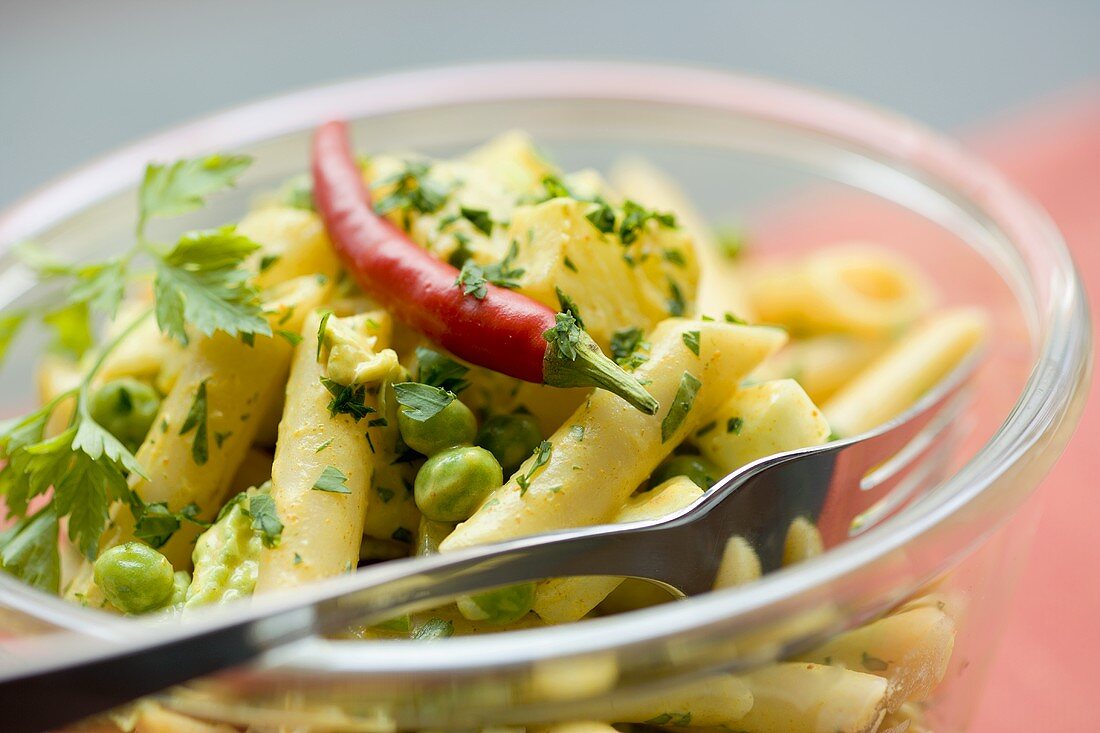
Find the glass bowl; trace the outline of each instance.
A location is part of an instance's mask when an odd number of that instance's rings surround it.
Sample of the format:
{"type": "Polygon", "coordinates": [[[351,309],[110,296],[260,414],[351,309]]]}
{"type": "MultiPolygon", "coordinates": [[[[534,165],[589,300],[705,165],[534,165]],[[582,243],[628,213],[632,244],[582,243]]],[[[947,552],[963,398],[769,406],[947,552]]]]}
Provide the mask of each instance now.
{"type": "MultiPolygon", "coordinates": [[[[929,477],[900,512],[823,555],[739,588],[577,624],[424,643],[314,639],[291,645],[251,666],[191,686],[171,698],[182,709],[244,723],[286,725],[308,720],[320,728],[386,730],[606,718],[607,700],[635,696],[727,669],[745,670],[795,653],[931,590],[956,613],[958,632],[945,680],[921,706],[925,724],[942,731],[965,730],[998,634],[999,623],[1036,516],[1027,500],[1064,447],[1080,414],[1091,365],[1090,329],[1083,290],[1059,235],[1046,216],[987,165],[911,121],[849,100],[760,78],[690,68],[612,63],[536,62],[442,68],[353,80],[246,105],[154,136],[99,160],[32,195],[0,216],[0,306],[24,300],[33,281],[11,256],[11,245],[26,238],[80,260],[121,249],[132,235],[135,188],[146,162],[216,151],[248,152],[258,160],[236,190],[173,226],[216,225],[239,216],[249,199],[307,167],[307,142],[313,126],[330,118],[349,119],[361,150],[415,149],[434,154],[452,154],[511,128],[526,128],[564,168],[605,167],[623,154],[642,154],[670,172],[712,220],[738,220],[751,234],[753,254],[780,255],[841,240],[870,240],[901,251],[927,269],[948,304],[979,304],[989,312],[992,328],[988,356],[975,384],[976,403],[959,426],[956,459],[949,474],[929,477]]],[[[100,613],[66,605],[17,584],[0,576],[0,596],[10,609],[34,609],[35,623],[23,622],[23,632],[57,625],[93,633],[105,623],[100,613]]],[[[28,405],[33,333],[13,351],[0,398],[10,412],[28,405]]]]}

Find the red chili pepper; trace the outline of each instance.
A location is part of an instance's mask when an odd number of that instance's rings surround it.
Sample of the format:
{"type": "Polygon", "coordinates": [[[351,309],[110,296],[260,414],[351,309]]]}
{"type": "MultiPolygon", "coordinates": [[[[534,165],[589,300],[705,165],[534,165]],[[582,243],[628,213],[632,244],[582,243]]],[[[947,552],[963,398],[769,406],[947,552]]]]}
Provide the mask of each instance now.
{"type": "Polygon", "coordinates": [[[609,359],[568,314],[561,314],[517,292],[487,283],[484,299],[467,295],[457,281],[458,269],[438,259],[411,240],[405,232],[373,210],[370,194],[351,150],[345,123],[332,121],[319,128],[314,138],[312,168],[314,200],[336,251],[362,288],[395,316],[462,359],[525,381],[562,387],[591,385],[613,392],[644,413],[655,414],[658,404],[636,379],[609,359]]]}

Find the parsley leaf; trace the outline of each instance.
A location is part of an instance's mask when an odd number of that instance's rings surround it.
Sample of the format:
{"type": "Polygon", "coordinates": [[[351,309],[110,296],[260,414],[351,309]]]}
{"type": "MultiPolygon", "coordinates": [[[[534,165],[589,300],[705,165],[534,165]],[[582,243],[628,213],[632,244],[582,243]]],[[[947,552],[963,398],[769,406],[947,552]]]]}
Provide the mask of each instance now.
{"type": "Polygon", "coordinates": [[[189,343],[186,328],[188,323],[201,333],[210,335],[219,329],[231,335],[244,334],[271,335],[271,328],[263,315],[257,292],[247,280],[249,272],[239,265],[260,246],[230,227],[186,233],[171,250],[156,257],[154,289],[156,298],[156,316],[160,329],[183,344],[189,343]]]}
{"type": "Polygon", "coordinates": [[[205,157],[179,160],[169,165],[151,163],[147,165],[139,193],[139,233],[143,230],[145,222],[150,218],[176,216],[198,209],[203,205],[205,197],[234,185],[237,179],[252,162],[249,156],[216,154],[205,157]]]}
{"type": "Polygon", "coordinates": [[[49,593],[58,594],[60,581],[60,562],[58,548],[59,527],[57,517],[48,506],[31,517],[25,518],[0,534],[0,568],[32,586],[49,593]]]}
{"type": "Polygon", "coordinates": [[[687,307],[685,300],[679,285],[669,277],[668,281],[670,292],[670,297],[667,303],[667,309],[670,315],[676,317],[682,316],[686,313],[687,307]]]}
{"type": "Polygon", "coordinates": [[[743,427],[743,419],[740,417],[732,417],[727,420],[726,429],[727,433],[731,433],[736,435],[740,434],[743,427]]]}
{"type": "Polygon", "coordinates": [[[558,349],[562,356],[571,361],[576,360],[578,347],[582,344],[583,331],[578,325],[574,316],[568,313],[557,313],[555,326],[544,332],[543,338],[558,349]]]}
{"type": "Polygon", "coordinates": [[[204,465],[208,459],[206,379],[199,384],[191,406],[178,435],[182,436],[194,429],[195,433],[192,444],[192,458],[197,465],[204,465]]]}
{"type": "Polygon", "coordinates": [[[662,443],[667,442],[677,431],[692,408],[696,396],[701,386],[701,382],[689,372],[684,372],[675,396],[661,424],[661,433],[662,443]]]}
{"type": "Polygon", "coordinates": [[[257,493],[250,497],[247,508],[247,514],[252,518],[251,527],[260,534],[263,545],[269,549],[277,547],[281,540],[281,536],[284,526],[278,516],[274,499],[267,493],[257,493]]]}
{"type": "Polygon", "coordinates": [[[322,350],[327,332],[327,324],[332,315],[332,311],[325,311],[320,317],[317,333],[316,361],[320,361],[322,350]]]}
{"type": "Polygon", "coordinates": [[[471,260],[466,260],[461,269],[455,281],[456,286],[463,288],[463,295],[471,295],[480,301],[487,296],[487,281],[483,268],[471,260]]]}
{"type": "Polygon", "coordinates": [[[553,446],[550,441],[544,440],[535,448],[533,453],[535,460],[533,464],[526,474],[521,474],[516,477],[516,481],[520,488],[520,496],[524,495],[530,486],[530,481],[538,470],[547,464],[551,457],[553,446]]]}
{"type": "Polygon", "coordinates": [[[470,222],[473,226],[487,236],[491,235],[494,223],[488,211],[484,210],[461,207],[460,212],[463,218],[470,222]]]}
{"type": "Polygon", "coordinates": [[[614,331],[611,336],[610,347],[613,359],[621,366],[628,369],[635,369],[649,359],[643,352],[649,345],[644,339],[644,332],[639,327],[629,327],[614,331]]]}
{"type": "Polygon", "coordinates": [[[402,414],[418,422],[426,421],[438,414],[457,398],[453,392],[429,385],[413,382],[394,383],[393,388],[396,400],[402,407],[402,414]]]}
{"type": "Polygon", "coordinates": [[[446,620],[439,618],[432,618],[419,625],[413,632],[411,638],[415,640],[431,640],[451,637],[454,633],[454,625],[452,621],[446,620]]]}
{"type": "Polygon", "coordinates": [[[889,666],[889,662],[871,655],[864,651],[861,657],[861,663],[864,668],[872,672],[883,672],[887,670],[889,666]]]}
{"type": "Polygon", "coordinates": [[[696,330],[697,331],[688,331],[682,332],[682,338],[684,345],[698,357],[700,353],[700,331],[696,330]]]}
{"type": "Polygon", "coordinates": [[[134,533],[137,538],[145,542],[155,549],[163,546],[180,527],[183,521],[189,521],[200,526],[209,526],[208,524],[197,519],[200,509],[197,504],[191,503],[186,506],[178,513],[172,513],[165,501],[145,505],[139,510],[136,520],[134,533]]]}
{"type": "Polygon", "coordinates": [[[0,314],[0,364],[2,364],[8,349],[25,322],[27,317],[27,313],[20,311],[14,311],[0,314]]]}
{"type": "Polygon", "coordinates": [[[94,343],[92,334],[89,310],[86,303],[77,301],[67,304],[43,316],[43,322],[53,330],[54,338],[51,346],[55,350],[68,355],[75,359],[80,359],[94,343]]]}
{"type": "Polygon", "coordinates": [[[561,311],[570,315],[573,317],[578,327],[582,329],[585,327],[576,302],[559,288],[555,287],[556,293],[560,305],[561,311]]]}
{"type": "Polygon", "coordinates": [[[366,392],[366,385],[342,385],[327,377],[321,377],[320,381],[333,397],[327,407],[332,418],[341,413],[349,415],[357,422],[369,414],[374,413],[375,409],[365,404],[366,392]]]}
{"type": "Polygon", "coordinates": [[[348,478],[343,472],[329,464],[322,472],[312,487],[313,490],[343,494],[350,494],[351,490],[346,485],[348,478]]]}
{"type": "Polygon", "coordinates": [[[469,371],[468,367],[435,350],[422,346],[416,348],[416,357],[418,366],[417,381],[421,383],[436,387],[457,394],[461,392],[469,386],[469,381],[465,378],[469,371]]]}
{"type": "Polygon", "coordinates": [[[586,214],[585,218],[599,231],[604,234],[609,234],[613,232],[615,227],[615,214],[613,209],[604,201],[598,201],[595,208],[586,214]]]}
{"type": "Polygon", "coordinates": [[[422,214],[431,214],[440,210],[446,203],[449,193],[443,186],[429,179],[430,165],[420,161],[411,161],[406,163],[403,170],[376,183],[376,187],[394,186],[389,194],[375,204],[375,211],[382,216],[398,209],[414,210],[422,214]]]}
{"type": "Polygon", "coordinates": [[[636,202],[628,199],[623,203],[623,218],[619,226],[619,234],[622,244],[627,245],[631,244],[637,240],[647,222],[652,220],[667,228],[676,228],[675,216],[670,213],[663,213],[647,209],[636,202]]]}

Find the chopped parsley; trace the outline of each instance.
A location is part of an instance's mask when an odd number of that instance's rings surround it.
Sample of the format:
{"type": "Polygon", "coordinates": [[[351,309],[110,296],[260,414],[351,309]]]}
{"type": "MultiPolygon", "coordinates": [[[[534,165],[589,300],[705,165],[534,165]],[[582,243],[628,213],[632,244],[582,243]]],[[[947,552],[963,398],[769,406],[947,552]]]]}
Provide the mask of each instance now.
{"type": "Polygon", "coordinates": [[[698,357],[700,353],[700,331],[686,331],[682,333],[682,338],[684,345],[698,357]]]}
{"type": "Polygon", "coordinates": [[[525,272],[524,268],[514,268],[514,261],[518,254],[518,243],[513,240],[507,254],[499,263],[483,266],[469,260],[464,263],[455,282],[456,286],[461,287],[465,295],[470,295],[480,300],[485,298],[487,294],[487,284],[492,284],[502,288],[515,289],[520,286],[518,278],[522,277],[525,272]]]}
{"type": "Polygon", "coordinates": [[[614,210],[605,201],[597,201],[595,207],[585,217],[597,230],[604,234],[610,234],[614,232],[616,219],[614,210]]]}
{"type": "Polygon", "coordinates": [[[389,193],[375,204],[375,211],[382,215],[401,209],[405,210],[406,214],[411,210],[424,214],[432,214],[440,210],[445,205],[450,192],[445,187],[429,178],[430,165],[421,161],[410,161],[405,164],[404,169],[376,183],[376,187],[394,186],[389,193]]]}
{"type": "Polygon", "coordinates": [[[220,449],[225,441],[232,435],[232,431],[215,431],[214,438],[216,446],[220,449]]]}
{"type": "Polygon", "coordinates": [[[727,433],[731,433],[736,435],[740,435],[743,425],[743,419],[740,417],[732,417],[727,420],[726,431],[727,433]]]}
{"type": "Polygon", "coordinates": [[[454,633],[454,625],[452,621],[438,618],[431,618],[415,628],[411,636],[412,639],[424,641],[451,637],[454,633]]]}
{"type": "Polygon", "coordinates": [[[561,308],[561,312],[571,315],[574,319],[578,327],[582,329],[585,327],[576,302],[559,288],[555,288],[557,297],[561,308]]]}
{"type": "Polygon", "coordinates": [[[544,466],[549,462],[552,452],[553,446],[551,442],[544,440],[535,449],[533,453],[535,460],[531,467],[526,474],[521,474],[516,477],[516,481],[520,488],[520,496],[524,495],[530,486],[530,482],[534,475],[544,466]]]}
{"type": "Polygon", "coordinates": [[[708,423],[696,431],[695,435],[698,439],[698,437],[702,437],[713,431],[717,426],[717,421],[713,421],[708,423]]]}
{"type": "Polygon", "coordinates": [[[661,435],[662,443],[666,442],[678,431],[686,417],[692,408],[695,398],[702,383],[693,375],[685,371],[682,375],[678,389],[670,406],[661,424],[661,435]]]}
{"type": "Polygon", "coordinates": [[[330,465],[326,466],[312,487],[315,490],[333,493],[350,494],[351,490],[346,486],[348,478],[342,471],[330,465]]]}
{"type": "Polygon", "coordinates": [[[675,713],[664,713],[647,720],[643,721],[644,724],[658,726],[664,726],[685,727],[690,725],[692,720],[692,712],[675,713]]]}
{"type": "Polygon", "coordinates": [[[322,444],[315,449],[315,453],[319,453],[327,449],[332,443],[334,439],[330,438],[325,440],[322,444]]]}
{"type": "Polygon", "coordinates": [[[268,548],[274,548],[278,546],[281,540],[281,536],[284,526],[278,516],[274,499],[267,493],[257,493],[248,500],[247,514],[252,518],[251,527],[260,534],[263,545],[268,548]]]}
{"type": "Polygon", "coordinates": [[[674,228],[678,225],[673,214],[659,212],[647,209],[636,202],[628,199],[623,203],[623,218],[618,230],[621,242],[626,246],[636,241],[645,225],[649,221],[655,221],[663,227],[674,228]]]}
{"type": "Polygon", "coordinates": [[[375,487],[375,491],[381,499],[383,503],[389,503],[394,498],[395,494],[394,490],[383,487],[375,487]]]}
{"type": "Polygon", "coordinates": [[[670,263],[679,267],[686,267],[686,261],[683,254],[680,250],[671,248],[665,248],[662,253],[665,260],[670,263]]]}
{"type": "Polygon", "coordinates": [[[667,309],[670,315],[676,317],[683,316],[686,312],[687,308],[685,299],[679,286],[675,281],[670,278],[668,280],[670,295],[667,305],[667,309]]]}
{"type": "Polygon", "coordinates": [[[136,538],[148,544],[155,549],[162,547],[180,527],[183,521],[188,521],[201,526],[209,526],[206,522],[198,520],[200,509],[196,503],[187,504],[179,513],[172,513],[166,502],[158,502],[144,505],[139,511],[135,524],[134,534],[136,538]]]}
{"type": "Polygon", "coordinates": [[[280,329],[275,332],[292,346],[297,346],[302,340],[302,336],[300,334],[284,329],[280,329]]]}
{"type": "Polygon", "coordinates": [[[407,544],[411,544],[413,542],[414,538],[411,532],[406,527],[399,527],[391,533],[391,539],[407,544]]]}
{"type": "Polygon", "coordinates": [[[327,324],[332,315],[332,312],[326,311],[321,316],[318,327],[317,334],[316,359],[320,361],[323,346],[327,332],[327,324]]]}
{"type": "Polygon", "coordinates": [[[209,450],[207,434],[207,396],[206,385],[208,380],[203,380],[199,385],[189,411],[179,432],[181,436],[195,429],[191,453],[193,460],[197,465],[204,465],[209,459],[209,450]]]}
{"type": "Polygon", "coordinates": [[[428,420],[441,412],[457,398],[453,392],[429,385],[415,382],[394,383],[393,388],[397,402],[402,406],[402,414],[411,419],[420,422],[428,420]]]}
{"type": "Polygon", "coordinates": [[[331,417],[335,417],[339,414],[348,414],[357,422],[369,414],[374,413],[375,409],[365,404],[366,390],[365,385],[342,385],[326,377],[320,377],[321,384],[328,390],[332,398],[327,407],[331,417]]]}
{"type": "Polygon", "coordinates": [[[487,236],[491,236],[494,223],[488,211],[485,210],[462,207],[460,209],[461,216],[467,220],[478,230],[487,236]]]}
{"type": "Polygon", "coordinates": [[[889,666],[889,662],[871,655],[864,651],[861,657],[861,663],[864,668],[872,672],[883,672],[887,670],[889,666]]]}
{"type": "Polygon", "coordinates": [[[569,256],[564,256],[563,260],[563,264],[566,268],[575,273],[579,272],[578,268],[569,256]]]}
{"type": "Polygon", "coordinates": [[[433,349],[421,346],[416,349],[417,367],[417,381],[425,384],[458,394],[469,386],[469,381],[465,378],[469,371],[468,367],[433,349]]]}
{"type": "Polygon", "coordinates": [[[622,367],[633,370],[649,359],[643,352],[648,346],[641,328],[634,327],[616,330],[612,333],[610,347],[613,359],[622,367]]]}

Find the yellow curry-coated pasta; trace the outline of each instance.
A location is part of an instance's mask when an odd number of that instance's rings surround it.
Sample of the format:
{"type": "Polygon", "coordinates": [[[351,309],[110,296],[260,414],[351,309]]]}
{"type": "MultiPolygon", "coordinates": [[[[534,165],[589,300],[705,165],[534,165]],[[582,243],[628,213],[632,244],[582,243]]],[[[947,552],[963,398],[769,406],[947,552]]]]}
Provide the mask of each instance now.
{"type": "MultiPolygon", "coordinates": [[[[565,623],[579,620],[590,612],[622,582],[622,578],[601,576],[550,579],[538,585],[533,609],[542,619],[550,623],[565,623]]],[[[686,476],[677,476],[646,492],[632,497],[614,519],[617,524],[660,518],[688,506],[702,496],[703,491],[686,476]]]]}
{"type": "Polygon", "coordinates": [[[816,250],[795,263],[759,266],[747,280],[752,305],[759,322],[781,325],[797,334],[842,333],[868,338],[886,338],[895,336],[915,322],[932,304],[931,292],[922,275],[905,261],[880,248],[863,244],[851,244],[816,250]]]}
{"type": "MultiPolygon", "coordinates": [[[[357,565],[365,515],[371,503],[369,493],[375,458],[365,434],[366,423],[346,414],[331,415],[327,407],[333,397],[320,380],[328,375],[318,357],[318,332],[322,314],[315,312],[306,317],[286,388],[286,406],[280,426],[270,492],[283,528],[279,545],[261,552],[256,592],[293,586],[350,571],[357,565]],[[343,476],[346,493],[315,488],[324,471],[331,469],[343,476]]],[[[365,315],[367,327],[381,350],[389,342],[389,316],[382,310],[365,315]]],[[[368,390],[363,403],[377,414],[378,398],[368,390]]]]}
{"type": "Polygon", "coordinates": [[[986,318],[982,312],[972,309],[956,309],[934,314],[872,363],[821,407],[834,431],[843,437],[852,436],[871,429],[898,415],[934,386],[979,345],[986,331],[986,318]]]}
{"type": "Polygon", "coordinates": [[[630,158],[617,162],[611,173],[611,184],[625,197],[658,209],[674,212],[681,227],[693,239],[700,272],[696,311],[718,317],[728,312],[746,320],[756,320],[741,280],[744,275],[735,259],[723,253],[710,226],[675,182],[650,162],[639,158],[630,158]]]}
{"type": "Polygon", "coordinates": [[[880,676],[888,680],[887,708],[895,712],[906,700],[921,700],[928,696],[943,678],[953,648],[956,628],[953,620],[936,606],[925,606],[894,614],[840,635],[799,658],[822,664],[826,659],[831,664],[880,676]]]}
{"type": "MultiPolygon", "coordinates": [[[[292,350],[290,342],[279,335],[255,337],[251,345],[220,331],[211,336],[191,339],[186,365],[161,406],[156,422],[135,456],[148,477],[133,476],[131,488],[147,503],[165,502],[173,512],[193,503],[199,507],[200,518],[211,520],[225,502],[232,481],[253,440],[257,424],[256,416],[282,392],[292,350]],[[196,429],[181,435],[182,427],[201,389],[205,393],[207,459],[200,463],[195,456],[196,429]]],[[[308,276],[284,285],[279,298],[269,303],[269,319],[275,327],[298,329],[307,310],[319,304],[329,288],[308,276]]],[[[200,528],[185,522],[160,550],[178,570],[190,568],[192,546],[200,528]]],[[[101,551],[131,539],[135,524],[130,511],[113,510],[113,524],[100,539],[101,551]]],[[[87,562],[67,589],[67,595],[98,605],[91,564],[87,562]]]]}
{"type": "Polygon", "coordinates": [[[670,319],[662,322],[650,336],[650,358],[634,372],[662,406],[655,416],[644,415],[607,391],[598,390],[549,438],[552,448],[544,467],[534,468],[535,457],[528,459],[504,486],[494,491],[471,518],[458,526],[442,545],[443,551],[541,532],[610,521],[628,497],[685,436],[694,432],[728,397],[739,379],[784,343],[784,333],[774,329],[727,324],[723,322],[670,319]],[[679,422],[668,418],[682,383],[695,379],[700,385],[690,408],[679,422]],[[688,345],[693,335],[698,335],[698,356],[688,345]],[[529,476],[527,490],[521,490],[518,479],[529,476]],[[673,429],[662,437],[662,423],[673,429]]]}
{"type": "Polygon", "coordinates": [[[520,292],[555,309],[559,308],[559,291],[573,299],[583,316],[586,331],[606,352],[614,330],[633,326],[648,331],[663,319],[676,314],[670,311],[673,285],[685,303],[693,303],[698,272],[691,241],[681,230],[666,228],[652,221],[645,225],[634,242],[626,246],[598,231],[587,217],[596,205],[567,198],[556,198],[534,206],[519,207],[512,218],[510,230],[519,247],[516,265],[525,271],[519,279],[520,292]],[[681,264],[672,265],[665,257],[667,252],[675,252],[674,259],[681,264]]]}
{"type": "Polygon", "coordinates": [[[804,339],[794,340],[773,357],[764,362],[750,377],[755,380],[762,381],[781,379],[795,379],[816,404],[822,404],[893,344],[890,339],[867,339],[839,334],[825,334],[804,339]]]}
{"type": "Polygon", "coordinates": [[[712,416],[713,426],[708,426],[704,433],[694,439],[702,454],[727,473],[765,456],[789,450],[823,444],[829,439],[830,429],[822,413],[793,379],[766,382],[738,389],[712,416]]]}
{"type": "Polygon", "coordinates": [[[260,252],[260,271],[256,277],[257,286],[266,287],[305,275],[317,274],[334,279],[339,269],[339,263],[320,218],[316,213],[304,209],[273,205],[254,210],[244,217],[237,227],[237,231],[263,246],[260,252]]]}
{"type": "Polygon", "coordinates": [[[776,663],[738,677],[752,693],[753,704],[747,714],[728,727],[747,733],[867,733],[874,730],[885,713],[887,681],[877,676],[834,667],[807,663],[776,663]]]}
{"type": "Polygon", "coordinates": [[[621,700],[610,698],[607,703],[607,716],[615,722],[632,723],[658,722],[663,725],[680,726],[731,726],[735,730],[734,724],[739,724],[755,705],[754,696],[745,681],[732,675],[720,675],[635,699],[621,700]]]}
{"type": "Polygon", "coordinates": [[[715,581],[714,587],[718,589],[742,585],[757,579],[762,576],[762,566],[758,555],[746,539],[740,536],[733,536],[726,543],[715,581]]]}

